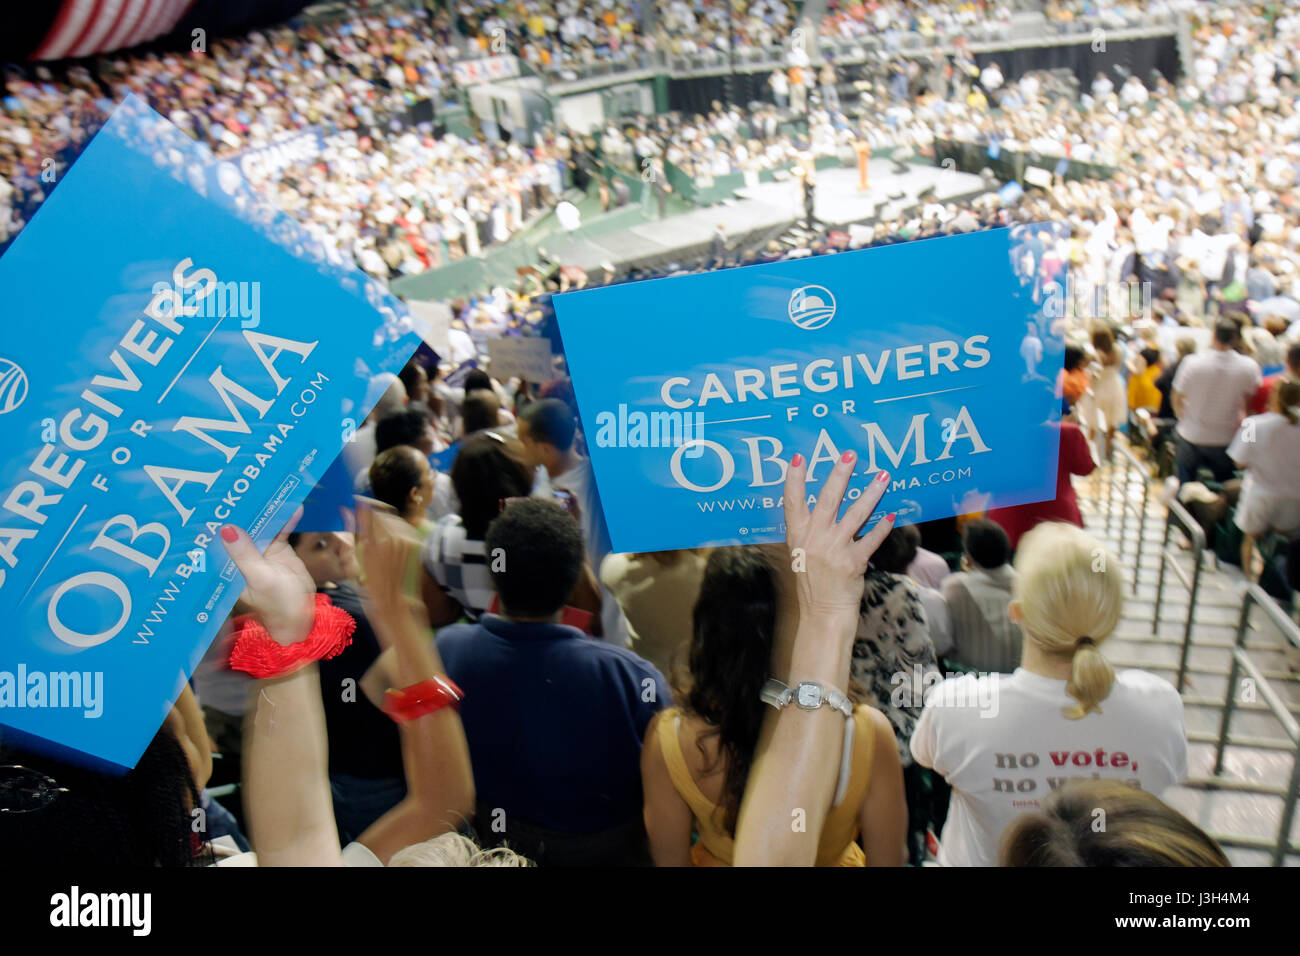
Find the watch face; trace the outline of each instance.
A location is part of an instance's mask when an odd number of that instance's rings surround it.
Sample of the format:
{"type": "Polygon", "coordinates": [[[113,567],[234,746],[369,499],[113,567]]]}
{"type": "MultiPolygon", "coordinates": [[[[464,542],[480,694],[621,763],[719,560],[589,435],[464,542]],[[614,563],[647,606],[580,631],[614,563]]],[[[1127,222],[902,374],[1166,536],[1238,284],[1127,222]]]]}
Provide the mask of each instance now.
{"type": "Polygon", "coordinates": [[[800,708],[817,709],[822,703],[822,692],[820,687],[813,683],[800,683],[796,689],[796,703],[800,708]]]}

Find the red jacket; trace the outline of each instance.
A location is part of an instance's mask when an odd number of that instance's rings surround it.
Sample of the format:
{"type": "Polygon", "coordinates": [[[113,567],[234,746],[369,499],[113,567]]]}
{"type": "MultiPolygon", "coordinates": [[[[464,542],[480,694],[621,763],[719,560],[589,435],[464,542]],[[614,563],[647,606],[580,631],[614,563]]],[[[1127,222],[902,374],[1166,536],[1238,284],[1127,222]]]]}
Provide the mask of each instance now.
{"type": "Polygon", "coordinates": [[[1062,521],[1084,527],[1072,483],[1072,475],[1086,476],[1094,470],[1095,465],[1090,448],[1079,426],[1069,422],[1061,422],[1060,427],[1059,457],[1056,498],[1047,501],[989,510],[987,517],[1002,527],[1008,535],[1012,548],[1016,547],[1021,537],[1037,524],[1048,521],[1062,521]]]}

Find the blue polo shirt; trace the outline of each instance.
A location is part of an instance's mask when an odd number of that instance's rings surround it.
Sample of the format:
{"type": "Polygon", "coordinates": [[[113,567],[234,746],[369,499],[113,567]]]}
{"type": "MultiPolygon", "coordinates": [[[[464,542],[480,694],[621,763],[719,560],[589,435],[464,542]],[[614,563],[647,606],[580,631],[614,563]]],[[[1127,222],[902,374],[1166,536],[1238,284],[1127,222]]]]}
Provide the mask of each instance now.
{"type": "Polygon", "coordinates": [[[489,613],[476,624],[458,624],[441,630],[435,642],[448,674],[465,694],[460,711],[469,747],[478,802],[526,822],[563,833],[593,834],[640,818],[642,811],[640,751],[646,725],[655,713],[671,703],[667,682],[656,668],[630,651],[590,638],[577,629],[559,624],[512,622],[489,613]]]}

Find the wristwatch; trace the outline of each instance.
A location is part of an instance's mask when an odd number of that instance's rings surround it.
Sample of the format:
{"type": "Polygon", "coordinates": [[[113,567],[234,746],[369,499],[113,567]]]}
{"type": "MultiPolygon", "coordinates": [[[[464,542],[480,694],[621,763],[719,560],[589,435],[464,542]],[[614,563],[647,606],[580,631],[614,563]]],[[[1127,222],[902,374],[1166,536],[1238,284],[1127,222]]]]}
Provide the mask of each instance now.
{"type": "Polygon", "coordinates": [[[828,687],[816,682],[803,682],[791,687],[775,679],[768,679],[760,692],[761,699],[766,703],[780,710],[792,702],[802,710],[816,710],[825,704],[851,718],[853,714],[853,706],[846,695],[832,687],[828,687]]]}
{"type": "Polygon", "coordinates": [[[832,806],[838,807],[846,794],[851,775],[855,721],[853,705],[845,694],[833,688],[814,682],[802,682],[791,688],[777,679],[768,679],[760,692],[760,699],[780,711],[793,701],[800,709],[815,710],[825,704],[841,712],[846,718],[840,765],[832,806]]]}

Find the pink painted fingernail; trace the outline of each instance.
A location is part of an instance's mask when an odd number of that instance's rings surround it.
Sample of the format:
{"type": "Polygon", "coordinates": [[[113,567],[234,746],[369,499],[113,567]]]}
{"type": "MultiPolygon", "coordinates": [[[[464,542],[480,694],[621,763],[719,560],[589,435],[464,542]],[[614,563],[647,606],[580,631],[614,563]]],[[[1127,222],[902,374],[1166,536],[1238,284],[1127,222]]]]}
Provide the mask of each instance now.
{"type": "Polygon", "coordinates": [[[881,471],[877,476],[876,481],[882,484],[888,482],[890,477],[889,473],[885,471],[881,471]]]}
{"type": "Polygon", "coordinates": [[[227,525],[221,528],[221,536],[226,542],[231,543],[237,540],[238,536],[237,530],[233,526],[227,525]]]}
{"type": "Polygon", "coordinates": [[[846,463],[851,463],[855,458],[855,452],[851,449],[843,453],[841,458],[841,462],[846,463]]]}
{"type": "Polygon", "coordinates": [[[803,456],[797,452],[792,458],[790,462],[790,466],[796,468],[800,467],[803,463],[803,456]]]}
{"type": "Polygon", "coordinates": [[[890,521],[891,523],[895,521],[896,517],[896,513],[891,512],[886,516],[886,520],[890,521]]]}

